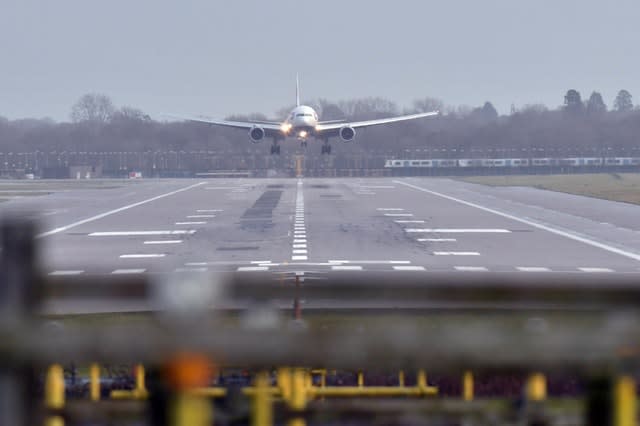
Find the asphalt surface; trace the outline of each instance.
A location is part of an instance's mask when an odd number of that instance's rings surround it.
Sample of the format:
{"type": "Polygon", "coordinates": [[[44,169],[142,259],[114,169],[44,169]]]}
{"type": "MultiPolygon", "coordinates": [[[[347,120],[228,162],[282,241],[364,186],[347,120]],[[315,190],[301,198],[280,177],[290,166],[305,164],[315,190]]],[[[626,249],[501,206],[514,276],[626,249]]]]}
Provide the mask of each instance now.
{"type": "Polygon", "coordinates": [[[43,273],[55,275],[200,273],[216,271],[330,273],[334,271],[378,271],[388,273],[423,273],[431,271],[499,272],[541,274],[549,271],[594,274],[640,273],[640,206],[526,188],[495,188],[440,178],[401,178],[335,179],[283,179],[146,180],[113,188],[67,190],[42,196],[16,199],[0,204],[2,214],[33,214],[41,220],[40,251],[43,273]]]}

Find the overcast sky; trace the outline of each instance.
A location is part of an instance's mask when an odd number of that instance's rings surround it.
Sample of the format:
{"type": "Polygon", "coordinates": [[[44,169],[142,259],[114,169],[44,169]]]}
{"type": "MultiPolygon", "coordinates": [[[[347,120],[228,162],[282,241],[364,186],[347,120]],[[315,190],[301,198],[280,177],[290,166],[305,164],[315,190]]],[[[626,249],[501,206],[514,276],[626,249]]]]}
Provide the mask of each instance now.
{"type": "Polygon", "coordinates": [[[618,90],[626,87],[640,102],[640,2],[636,0],[474,0],[315,1],[255,0],[214,1],[132,0],[4,0],[0,2],[0,115],[10,118],[47,117],[66,122],[72,104],[84,93],[97,92],[109,95],[117,106],[135,106],[153,115],[165,112],[205,114],[220,118],[232,113],[262,112],[272,117],[276,110],[295,101],[295,73],[300,72],[303,99],[326,98],[333,100],[380,95],[404,106],[423,96],[439,97],[448,104],[477,106],[489,99],[501,113],[508,113],[512,104],[543,103],[554,108],[561,104],[567,88],[577,88],[585,98],[594,90],[601,91],[609,107],[618,90]]]}

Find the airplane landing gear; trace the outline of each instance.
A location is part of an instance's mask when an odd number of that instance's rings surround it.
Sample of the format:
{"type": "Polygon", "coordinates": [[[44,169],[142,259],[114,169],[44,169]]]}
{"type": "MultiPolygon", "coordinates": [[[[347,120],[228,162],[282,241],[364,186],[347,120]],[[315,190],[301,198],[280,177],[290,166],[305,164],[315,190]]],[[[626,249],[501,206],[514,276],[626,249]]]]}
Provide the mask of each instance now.
{"type": "Polygon", "coordinates": [[[325,143],[325,144],[322,145],[321,152],[323,155],[326,154],[330,155],[331,153],[331,145],[325,143]]]}
{"type": "Polygon", "coordinates": [[[271,155],[278,154],[276,155],[280,155],[280,145],[276,144],[273,144],[271,147],[271,155]]]}
{"type": "Polygon", "coordinates": [[[302,140],[301,142],[301,146],[302,148],[306,148],[307,146],[307,142],[306,140],[302,140]]]}

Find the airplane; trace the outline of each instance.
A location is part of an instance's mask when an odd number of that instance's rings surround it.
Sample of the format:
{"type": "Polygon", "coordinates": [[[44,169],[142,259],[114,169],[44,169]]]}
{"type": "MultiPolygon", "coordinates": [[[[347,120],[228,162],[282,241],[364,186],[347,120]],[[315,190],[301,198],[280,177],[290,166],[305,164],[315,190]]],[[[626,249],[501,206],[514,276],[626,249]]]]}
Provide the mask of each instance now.
{"type": "Polygon", "coordinates": [[[367,127],[439,115],[439,111],[420,113],[372,120],[349,122],[345,120],[338,120],[320,121],[317,113],[311,106],[301,105],[300,100],[299,79],[296,75],[296,107],[291,111],[283,122],[253,120],[245,121],[216,120],[202,116],[188,117],[175,117],[190,121],[205,123],[213,125],[228,127],[248,130],[250,140],[254,143],[260,143],[266,138],[272,138],[271,154],[280,154],[280,147],[279,142],[289,137],[295,137],[300,141],[302,147],[306,147],[308,138],[313,137],[317,140],[324,141],[321,151],[322,154],[331,154],[331,146],[328,140],[333,137],[338,137],[344,142],[350,142],[354,140],[356,133],[356,129],[367,127]]]}

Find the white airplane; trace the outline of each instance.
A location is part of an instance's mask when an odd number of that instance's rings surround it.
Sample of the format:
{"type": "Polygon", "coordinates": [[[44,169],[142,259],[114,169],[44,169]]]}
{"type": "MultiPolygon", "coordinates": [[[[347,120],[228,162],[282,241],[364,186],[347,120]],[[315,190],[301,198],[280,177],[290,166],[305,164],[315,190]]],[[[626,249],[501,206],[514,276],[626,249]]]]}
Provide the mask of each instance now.
{"type": "Polygon", "coordinates": [[[301,146],[306,147],[308,138],[313,137],[317,140],[323,140],[321,154],[331,154],[331,146],[328,138],[335,137],[340,137],[342,141],[347,142],[354,140],[356,133],[355,129],[439,115],[439,111],[429,112],[363,121],[349,122],[342,120],[319,121],[318,115],[312,107],[300,104],[299,80],[296,75],[296,106],[283,122],[261,121],[239,121],[217,120],[201,116],[193,117],[178,117],[186,120],[248,130],[250,140],[254,143],[261,143],[265,137],[272,138],[271,154],[280,154],[280,147],[279,142],[289,137],[295,137],[301,142],[301,146]]]}

